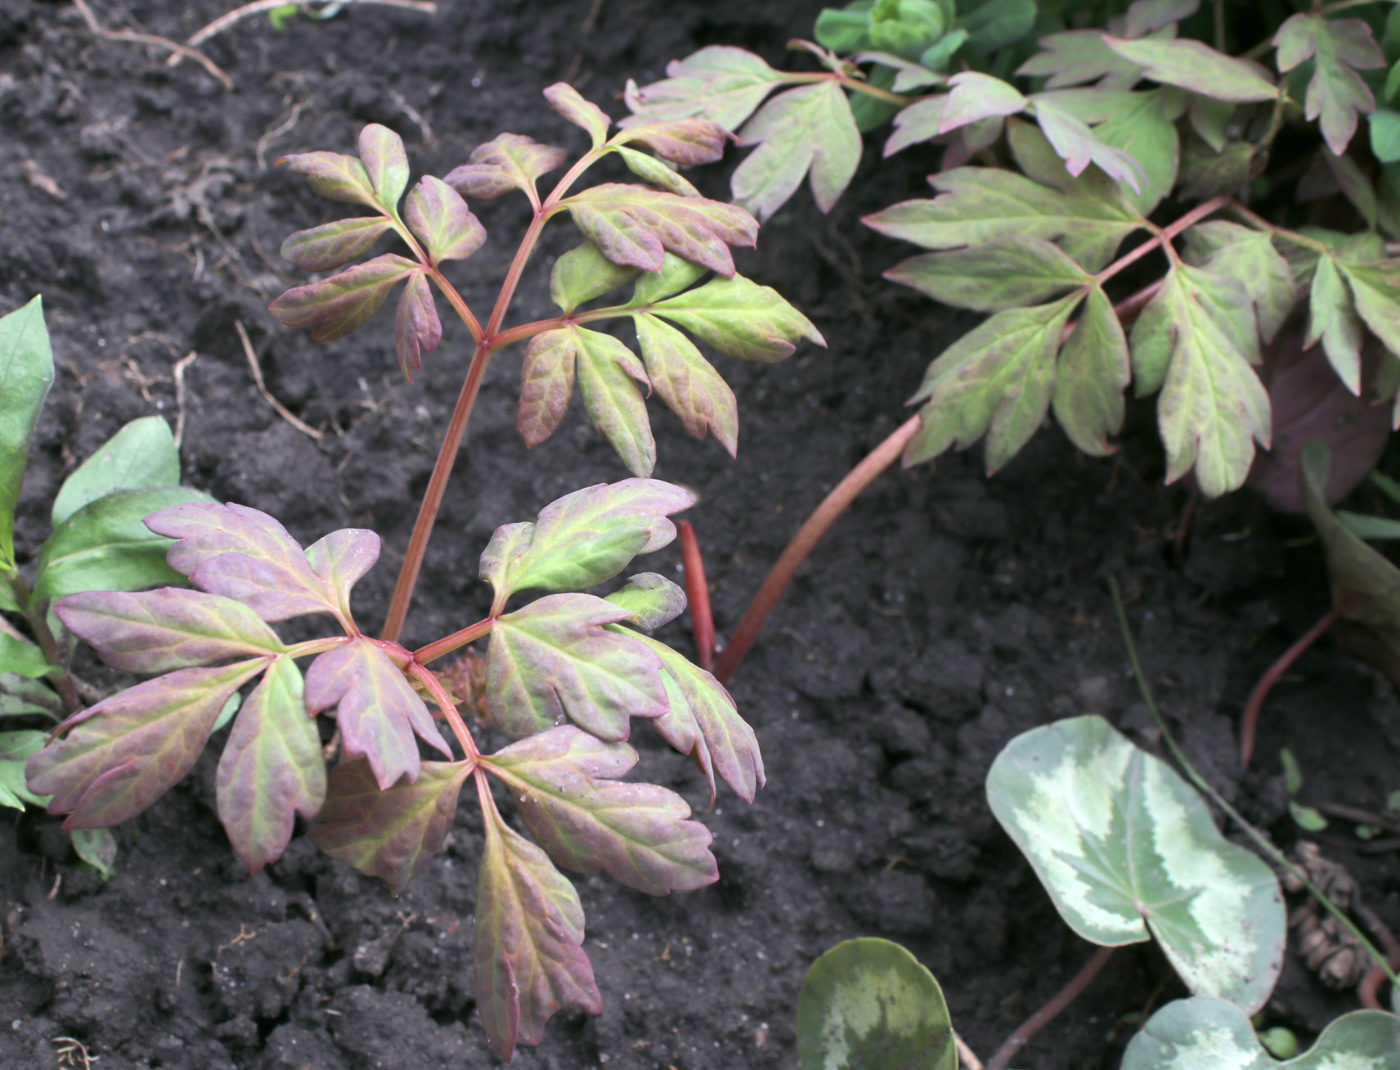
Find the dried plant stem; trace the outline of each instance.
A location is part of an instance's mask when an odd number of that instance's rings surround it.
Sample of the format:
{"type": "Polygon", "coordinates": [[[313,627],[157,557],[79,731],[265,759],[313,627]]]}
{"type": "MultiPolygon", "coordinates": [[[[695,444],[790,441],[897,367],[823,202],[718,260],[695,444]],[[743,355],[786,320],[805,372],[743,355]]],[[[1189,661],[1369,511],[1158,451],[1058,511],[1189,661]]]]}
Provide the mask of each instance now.
{"type": "Polygon", "coordinates": [[[232,79],[210,59],[193,48],[159,36],[123,30],[110,30],[101,26],[85,0],[72,0],[92,33],[107,40],[143,44],[166,49],[174,54],[172,58],[188,57],[199,63],[228,90],[234,89],[232,79]]]}
{"type": "Polygon", "coordinates": [[[1023,1023],[1001,1046],[985,1066],[985,1070],[1006,1070],[1022,1049],[1034,1035],[1073,1002],[1102,970],[1109,960],[1115,949],[1111,947],[1100,947],[1074,978],[1058,993],[1038,1011],[1023,1023]]]}
{"type": "Polygon", "coordinates": [[[173,438],[177,453],[182,446],[186,422],[186,398],[185,373],[197,358],[197,351],[191,350],[187,355],[174,363],[172,371],[175,388],[177,413],[175,430],[173,438]]]}
{"type": "Polygon", "coordinates": [[[324,432],[308,425],[292,413],[273,396],[266,386],[258,357],[246,329],[240,320],[235,320],[235,327],[238,334],[258,392],[283,419],[299,431],[318,441],[324,438],[324,432]]]}
{"type": "Polygon", "coordinates": [[[956,1031],[953,1031],[952,1036],[956,1050],[964,1070],[984,1070],[984,1065],[977,1056],[956,1031]]]}
{"type": "Polygon", "coordinates": [[[714,668],[715,632],[703,560],[693,528],[689,521],[680,521],[678,525],[687,597],[692,618],[693,630],[700,667],[708,672],[714,668]]]}
{"type": "MultiPolygon", "coordinates": [[[[293,3],[300,7],[307,6],[316,0],[256,0],[227,13],[211,22],[187,39],[186,45],[192,48],[220,33],[244,18],[293,3]]],[[[431,0],[340,0],[340,3],[373,3],[431,14],[436,12],[436,4],[431,0]]],[[[172,56],[170,62],[172,66],[178,63],[178,56],[172,56]]]]}
{"type": "Polygon", "coordinates": [[[1273,687],[1281,677],[1341,616],[1342,608],[1339,603],[1325,614],[1305,633],[1290,646],[1269,668],[1257,683],[1248,700],[1241,720],[1240,733],[1240,758],[1242,768],[1249,765],[1254,747],[1257,724],[1263,703],[1273,687]]]}

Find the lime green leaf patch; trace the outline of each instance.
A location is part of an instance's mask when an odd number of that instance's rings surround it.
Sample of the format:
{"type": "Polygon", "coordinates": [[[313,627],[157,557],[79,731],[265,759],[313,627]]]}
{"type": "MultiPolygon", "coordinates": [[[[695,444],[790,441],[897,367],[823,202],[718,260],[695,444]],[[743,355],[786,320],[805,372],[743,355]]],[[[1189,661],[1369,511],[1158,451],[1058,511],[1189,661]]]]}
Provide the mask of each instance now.
{"type": "Polygon", "coordinates": [[[52,384],[54,375],[52,354],[40,298],[36,297],[22,307],[0,319],[0,396],[5,400],[0,412],[0,571],[12,571],[14,567],[13,531],[14,511],[27,462],[29,443],[39,412],[52,384]]]}
{"type": "Polygon", "coordinates": [[[996,239],[965,249],[927,254],[911,258],[885,272],[886,278],[913,288],[947,305],[979,311],[991,312],[1042,302],[1089,283],[1092,277],[1055,245],[1043,239],[1016,236],[996,239]]]}
{"type": "Polygon", "coordinates": [[[1305,116],[1310,121],[1319,120],[1324,139],[1334,155],[1342,155],[1357,129],[1358,113],[1370,113],[1377,107],[1373,94],[1357,71],[1385,67],[1385,57],[1373,36],[1370,26],[1361,19],[1328,19],[1319,14],[1298,14],[1292,16],[1281,26],[1274,38],[1279,70],[1287,73],[1308,59],[1315,60],[1305,99],[1305,116]]]}

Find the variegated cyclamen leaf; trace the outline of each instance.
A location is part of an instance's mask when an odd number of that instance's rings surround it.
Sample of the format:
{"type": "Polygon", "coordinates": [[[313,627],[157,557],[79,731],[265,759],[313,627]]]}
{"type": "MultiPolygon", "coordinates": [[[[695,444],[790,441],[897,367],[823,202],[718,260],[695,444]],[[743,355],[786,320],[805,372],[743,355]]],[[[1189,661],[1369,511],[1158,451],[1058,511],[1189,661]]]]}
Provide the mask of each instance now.
{"type": "Polygon", "coordinates": [[[1400,1070],[1400,1018],[1388,1012],[1364,1010],[1351,1012],[1331,1021],[1308,1052],[1279,1062],[1264,1048],[1249,1017],[1232,1003],[1212,998],[1198,997],[1173,1001],[1155,1013],[1129,1044],[1123,1058],[1122,1070],[1175,1070],[1179,1067],[1219,1068],[1233,1070],[1400,1070]]]}
{"type": "Polygon", "coordinates": [[[392,226],[392,221],[383,217],[351,217],[293,233],[284,240],[280,251],[283,258],[302,270],[321,272],[340,268],[367,252],[392,226]]]}
{"type": "Polygon", "coordinates": [[[1125,413],[1124,392],[1131,378],[1129,351],[1122,325],[1102,287],[1096,285],[1090,291],[1074,329],[1062,347],[1057,362],[1052,406],[1057,420],[1073,443],[1089,455],[1107,456],[1116,450],[1107,440],[1121,429],[1125,413]]]}
{"type": "Polygon", "coordinates": [[[408,381],[412,382],[414,371],[421,367],[421,354],[434,352],[441,340],[442,328],[426,273],[420,270],[411,274],[402,292],[396,309],[395,328],[396,354],[400,368],[408,381]]]}
{"type": "Polygon", "coordinates": [[[1105,34],[1104,41],[1112,51],[1125,60],[1142,68],[1142,76],[1154,81],[1175,86],[1231,103],[1248,103],[1276,100],[1280,89],[1270,81],[1259,65],[1225,55],[1197,40],[1189,39],[1124,40],[1105,34]]]}
{"type": "Polygon", "coordinates": [[[583,98],[574,87],[564,82],[559,82],[546,88],[542,93],[552,108],[570,123],[580,127],[589,133],[594,149],[600,148],[606,139],[611,120],[597,105],[583,98]]]}
{"type": "Polygon", "coordinates": [[[660,676],[661,661],[636,635],[612,633],[603,626],[632,619],[625,609],[585,593],[550,595],[493,621],[487,664],[487,696],[495,720],[511,738],[518,739],[563,724],[567,718],[594,736],[607,741],[624,741],[630,733],[630,716],[655,717],[667,711],[668,701],[660,676]]]}
{"type": "Polygon", "coordinates": [[[281,640],[254,611],[237,600],[200,591],[169,587],[138,593],[82,592],[63,599],[53,609],[68,630],[93,647],[105,663],[124,672],[155,674],[233,659],[277,654],[287,650],[281,640]]]}
{"type": "Polygon", "coordinates": [[[417,264],[397,254],[384,254],[323,280],[288,290],[269,305],[270,313],[282,323],[297,329],[311,329],[314,340],[326,342],[337,340],[350,334],[369,321],[382,305],[397,282],[418,268],[417,264]]]}
{"type": "Polygon", "coordinates": [[[688,338],[674,327],[650,313],[635,313],[633,319],[647,374],[656,393],[681,421],[687,432],[701,440],[709,430],[732,457],[737,455],[738,421],[737,401],[731,388],[688,338]]]}
{"type": "Polygon", "coordinates": [[[288,171],[306,176],[312,191],[324,198],[340,202],[362,204],[373,207],[378,207],[373,188],[363,165],[356,157],[325,151],[289,155],[278,160],[277,165],[286,167],[288,171]]]}
{"type": "Polygon", "coordinates": [[[574,389],[579,338],[577,328],[570,326],[542,332],[531,338],[521,366],[521,383],[516,422],[517,429],[528,447],[532,448],[551,437],[566,414],[574,389]]]}
{"type": "Polygon", "coordinates": [[[82,463],[63,483],[53,503],[51,514],[54,527],[61,525],[82,507],[114,491],[179,485],[180,479],[180,459],[169,424],[161,416],[148,416],[130,421],[82,463]]]}
{"type": "Polygon", "coordinates": [[[392,214],[396,214],[399,201],[408,186],[410,174],[404,143],[399,135],[381,124],[371,123],[362,129],[358,142],[358,152],[378,204],[392,214]]]}
{"type": "Polygon", "coordinates": [[[767,102],[739,131],[741,144],[759,146],[736,169],[730,182],[735,201],[754,213],[760,221],[767,221],[794,193],[806,175],[819,210],[827,213],[850,183],[860,159],[862,143],[848,97],[837,81],[825,81],[784,91],[767,102]]]}
{"type": "Polygon", "coordinates": [[[1318,120],[1324,139],[1334,155],[1342,156],[1356,131],[1359,113],[1372,113],[1377,105],[1374,96],[1358,70],[1385,68],[1387,58],[1374,38],[1370,25],[1362,19],[1327,19],[1320,13],[1298,13],[1286,20],[1274,36],[1279,71],[1288,72],[1309,59],[1315,60],[1305,97],[1305,116],[1308,121],[1318,120]]]}
{"type": "Polygon", "coordinates": [[[662,575],[655,573],[639,573],[629,577],[624,587],[607,596],[605,600],[621,607],[635,618],[638,626],[648,632],[653,631],[679,616],[687,607],[687,598],[683,589],[662,575]]]}
{"type": "Polygon", "coordinates": [[[728,356],[763,362],[778,362],[794,352],[797,343],[805,339],[824,347],[825,340],[808,318],[798,311],[771,287],[761,286],[740,275],[731,278],[717,277],[699,287],[653,303],[645,310],[677,323],[704,342],[728,356]]]}
{"type": "Polygon", "coordinates": [[[307,673],[305,688],[307,710],[314,715],[335,706],[337,722],[347,758],[366,757],[381,789],[386,790],[405,775],[411,783],[419,777],[420,761],[415,734],[450,759],[453,754],[439,732],[426,706],[400,669],[378,643],[365,637],[358,637],[317,657],[307,673]]]}
{"type": "Polygon", "coordinates": [[[758,223],[744,208],[697,197],[684,197],[643,186],[606,183],[585,190],[559,202],[570,211],[574,223],[613,263],[655,273],[663,268],[666,250],[725,276],[733,276],[735,269],[729,246],[752,246],[756,242],[758,223]]]}
{"type": "Polygon", "coordinates": [[[525,824],[556,865],[584,873],[603,871],[624,885],[656,896],[702,887],[718,880],[717,864],[708,847],[713,837],[705,826],[690,819],[691,809],[679,795],[657,785],[616,783],[637,764],[638,753],[624,742],[605,743],[569,724],[538,733],[481,760],[483,766],[510,785],[525,824]]]}
{"type": "Polygon", "coordinates": [[[674,170],[671,166],[652,156],[625,146],[618,146],[615,150],[629,170],[644,181],[667,192],[681,196],[696,197],[702,196],[696,187],[674,170]]]}
{"type": "Polygon", "coordinates": [[[648,147],[662,159],[677,166],[694,166],[716,162],[722,157],[727,137],[725,128],[716,122],[701,117],[670,120],[647,119],[625,124],[626,131],[614,138],[614,144],[639,143],[648,147]]]}
{"type": "Polygon", "coordinates": [[[573,591],[593,586],[619,574],[636,555],[653,552],[673,542],[677,528],[667,517],[692,507],[695,499],[686,489],[658,480],[633,478],[610,484],[599,484],[564,495],[541,510],[533,524],[510,524],[497,529],[481,559],[481,577],[492,583],[501,606],[511,593],[530,588],[553,592],[573,591]]]}
{"type": "Polygon", "coordinates": [[[643,364],[631,350],[611,335],[576,327],[576,371],[583,404],[595,429],[612,446],[629,471],[640,477],[649,476],[655,467],[656,449],[643,394],[638,384],[644,385],[650,394],[651,384],[643,364]]]}
{"type": "Polygon", "coordinates": [[[165,509],[146,518],[146,525],[154,533],[178,540],[167,553],[168,565],[202,590],[232,598],[251,607],[264,621],[278,621],[313,613],[335,613],[339,607],[339,594],[314,571],[300,547],[280,523],[261,511],[237,504],[196,503],[165,509]]]}
{"type": "Polygon", "coordinates": [[[323,851],[368,875],[387,881],[393,894],[398,896],[442,845],[451,828],[461,787],[472,768],[469,763],[423,762],[416,780],[402,779],[386,789],[381,787],[365,759],[342,762],[331,774],[318,819],[307,835],[323,851]]]}
{"type": "Polygon", "coordinates": [[[575,1005],[592,1014],[601,1013],[602,1003],[584,947],[584,916],[575,888],[553,866],[544,852],[508,827],[491,805],[485,816],[485,840],[478,882],[474,947],[476,1000],[485,1033],[493,1048],[507,1061],[512,1058],[517,1041],[532,1045],[540,1043],[546,1021],[564,1006],[575,1005]]]}
{"type": "Polygon", "coordinates": [[[470,210],[459,192],[441,179],[425,175],[409,193],[404,206],[404,218],[410,229],[424,244],[434,266],[448,260],[462,260],[468,258],[481,247],[486,237],[484,227],[470,210]]]}
{"type": "Polygon", "coordinates": [[[50,798],[30,791],[26,783],[25,768],[27,760],[44,746],[47,738],[46,733],[34,729],[0,733],[0,806],[24,810],[26,805],[47,806],[50,798]]]}
{"type": "Polygon", "coordinates": [[[325,759],[316,722],[305,707],[303,678],[292,657],[275,657],[239,712],[218,765],[216,780],[217,812],[236,853],[253,875],[281,856],[290,840],[298,813],[308,819],[316,816],[326,795],[325,759]]]}
{"type": "Polygon", "coordinates": [[[132,687],[72,716],[60,728],[69,734],[33,755],[26,766],[30,790],[52,797],[48,812],[68,815],[64,828],[111,827],[145,810],[194,766],[224,705],[239,688],[263,670],[269,659],[260,658],[223,667],[180,669],[132,687]]]}
{"type": "Polygon", "coordinates": [[[971,248],[920,255],[907,260],[884,272],[886,279],[909,286],[942,303],[955,307],[988,312],[1039,303],[1091,282],[1091,276],[1054,244],[1043,239],[1018,236],[995,239],[971,248]]]}
{"type": "Polygon", "coordinates": [[[760,748],[753,728],[740,716],[729,692],[708,672],[696,666],[666,645],[649,638],[638,636],[639,640],[655,652],[662,662],[662,677],[671,709],[651,722],[657,731],[678,751],[692,756],[708,781],[712,807],[716,798],[716,774],[741,798],[751,803],[766,779],[760,748]]]}
{"type": "Polygon", "coordinates": [[[550,273],[550,297],[565,316],[570,315],[577,308],[623,285],[637,276],[638,269],[615,264],[604,256],[592,241],[581,244],[558,258],[550,273]]]}
{"type": "Polygon", "coordinates": [[[1276,877],[1261,858],[1223,838],[1200,796],[1164,762],[1139,750],[1100,716],[1090,715],[1060,721],[1017,736],[999,754],[987,776],[987,795],[993,813],[1031,863],[1063,919],[1084,939],[1106,946],[1120,946],[1155,938],[1192,993],[1226,999],[1251,1015],[1267,1001],[1281,969],[1286,939],[1285,912],[1276,877]]]}
{"type": "Polygon", "coordinates": [[[465,197],[488,201],[493,200],[514,189],[520,190],[533,198],[537,197],[535,182],[543,175],[560,167],[569,157],[565,150],[537,142],[526,136],[504,132],[492,140],[476,147],[469,156],[468,163],[455,168],[443,180],[465,197]]]}
{"type": "Polygon", "coordinates": [[[334,592],[338,599],[340,610],[345,619],[350,620],[350,594],[353,587],[377,562],[381,547],[379,536],[372,531],[363,529],[340,529],[325,536],[305,550],[305,557],[312,571],[328,591],[334,592]]]}

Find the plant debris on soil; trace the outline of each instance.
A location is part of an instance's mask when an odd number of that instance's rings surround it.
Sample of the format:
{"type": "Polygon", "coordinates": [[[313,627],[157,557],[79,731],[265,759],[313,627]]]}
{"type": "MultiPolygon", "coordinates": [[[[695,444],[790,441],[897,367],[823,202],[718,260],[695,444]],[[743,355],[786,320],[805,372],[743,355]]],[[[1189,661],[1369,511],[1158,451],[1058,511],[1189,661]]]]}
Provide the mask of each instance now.
{"type": "MultiPolygon", "coordinates": [[[[700,772],[642,725],[634,736],[646,778],[682,792],[714,834],[722,880],[704,891],[654,900],[599,876],[577,877],[604,1013],[562,1012],[515,1065],[552,1070],[718,1070],[794,1066],[796,994],[809,963],[839,939],[877,934],[901,941],[940,978],[960,1034],[983,1057],[1078,970],[1093,949],[1073,937],[986,805],[982,780],[1011,736],[1059,717],[1099,712],[1149,746],[1154,734],[1131,681],[1104,580],[1119,579],[1149,676],[1197,768],[1286,846],[1295,838],[1276,756],[1286,744],[1302,762],[1307,800],[1379,810],[1400,783],[1400,707],[1389,685],[1324,640],[1269,699],[1251,774],[1238,773],[1234,722],[1255,678],[1327,605],[1321,552],[1301,521],[1276,518],[1247,493],[1199,506],[1183,539],[1175,538],[1188,491],[1166,486],[1150,408],[1132,409],[1122,451],[1107,462],[1083,458],[1052,428],[990,481],[976,452],[881,477],[815,551],[733,683],[734,696],[763,743],[770,782],[752,807],[725,795],[711,812],[700,772]]],[[[444,173],[501,130],[581,149],[583,135],[545,107],[539,90],[566,79],[618,118],[624,82],[656,80],[670,59],[722,42],[785,64],[784,41],[808,33],[822,4],[803,0],[440,0],[436,15],[358,4],[327,20],[246,18],[202,47],[236,85],[229,93],[205,68],[140,44],[95,38],[76,7],[44,0],[6,0],[0,13],[0,312],[43,294],[60,373],[36,437],[15,538],[21,554],[35,553],[58,481],[128,419],[159,413],[181,428],[185,483],[273,514],[303,543],[339,526],[374,527],[385,539],[384,562],[356,587],[357,612],[379,619],[471,347],[456,327],[410,385],[395,368],[390,316],[331,346],[273,322],[267,301],[305,278],[275,254],[285,235],[338,214],[273,163],[287,151],[348,150],[364,122],[386,123],[406,138],[415,172],[444,173]],[[239,337],[244,326],[266,390],[296,421],[267,402],[239,337]]],[[[400,897],[298,838],[282,860],[251,879],[230,851],[213,809],[215,745],[185,782],[117,834],[121,850],[110,882],[78,863],[57,819],[32,812],[0,822],[0,1069],[403,1070],[500,1066],[473,1014],[471,940],[480,818],[462,806],[445,850],[400,897]]],[[[925,191],[936,149],[885,164],[869,149],[856,188],[825,218],[803,192],[769,223],[738,269],[792,299],[831,342],[776,365],[724,363],[742,409],[738,461],[655,407],[660,478],[691,486],[720,637],[732,628],[792,531],[845,472],[897,425],[925,366],[969,321],[878,279],[907,251],[859,226],[858,216],[925,191]]],[[[622,477],[621,465],[576,411],[552,440],[528,452],[514,429],[519,354],[495,358],[437,527],[404,638],[412,646],[483,616],[490,602],[476,559],[496,525],[525,518],[569,490],[622,477]]],[[[1024,1070],[1115,1068],[1136,1021],[1183,990],[1158,952],[1146,944],[1119,953],[1099,980],[1023,1054],[1024,1070]]],[[[103,26],[182,40],[230,7],[220,0],[91,2],[103,26]]],[[[1320,840],[1358,879],[1362,899],[1389,925],[1400,928],[1400,869],[1393,854],[1363,854],[1343,822],[1320,840]]],[[[478,208],[489,242],[457,275],[470,302],[492,294],[526,219],[509,197],[478,208]]],[[[1307,1034],[1354,1005],[1291,960],[1265,1015],[1307,1034]]],[[[548,231],[515,305],[520,318],[548,315],[548,263],[578,240],[564,225],[548,231]]],[[[87,655],[77,675],[104,692],[130,682],[87,655]]],[[[725,197],[725,165],[690,172],[707,196],[725,197]]],[[[663,636],[693,655],[684,617],[663,636]]],[[[659,567],[680,570],[677,545],[659,567]]]]}

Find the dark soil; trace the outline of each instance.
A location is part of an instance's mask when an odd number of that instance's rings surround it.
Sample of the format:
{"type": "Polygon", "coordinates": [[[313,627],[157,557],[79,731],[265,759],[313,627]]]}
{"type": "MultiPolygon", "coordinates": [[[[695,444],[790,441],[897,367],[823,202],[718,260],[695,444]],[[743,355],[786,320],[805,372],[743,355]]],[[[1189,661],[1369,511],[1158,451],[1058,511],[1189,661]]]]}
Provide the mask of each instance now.
{"type": "MultiPolygon", "coordinates": [[[[1325,606],[1318,550],[1285,545],[1303,531],[1242,496],[1198,508],[1181,557],[1171,543],[1187,492],[1162,486],[1150,408],[1139,409],[1118,460],[1086,461],[1050,428],[991,481],[974,453],[881,478],[817,549],[736,680],[735,696],[764,744],[770,784],[751,807],[727,795],[707,814],[723,879],[703,892],[654,900],[597,877],[578,879],[604,1014],[561,1013],[516,1065],[563,1070],[794,1068],[794,1006],[806,966],[837,940],[870,933],[903,941],[943,981],[958,1029],[983,1057],[1076,971],[1092,950],[1069,932],[986,806],[981,785],[991,759],[1012,735],[1060,716],[1097,711],[1149,740],[1104,583],[1121,582],[1150,674],[1193,759],[1251,816],[1291,839],[1275,755],[1286,744],[1301,757],[1309,797],[1377,809],[1399,784],[1400,708],[1388,686],[1326,643],[1303,660],[1266,709],[1255,773],[1239,778],[1233,724],[1253,679],[1325,606]]],[[[47,505],[63,475],[130,418],[177,414],[172,363],[188,353],[183,453],[188,483],[275,514],[304,542],[351,523],[380,531],[386,559],[356,592],[361,619],[379,619],[469,351],[459,326],[411,386],[395,371],[388,313],[351,339],[325,347],[270,320],[266,302],[301,278],[275,255],[286,233],[340,213],[269,163],[284,151],[350,149],[363,122],[386,122],[406,136],[416,170],[441,174],[502,129],[580,148],[582,135],[549,112],[538,91],[563,77],[618,115],[617,91],[706,43],[737,43],[784,64],[783,42],[810,31],[818,0],[441,0],[433,18],[368,5],[275,32],[265,19],[248,19],[207,46],[238,90],[137,45],[96,41],[69,5],[0,0],[0,312],[43,293],[61,374],[39,427],[17,534],[31,556],[46,533],[47,505]],[[285,422],[257,395],[233,325],[247,323],[274,395],[326,436],[317,443],[285,422]]],[[[56,820],[32,813],[0,825],[0,1068],[16,1070],[82,1065],[75,1040],[106,1070],[392,1070],[499,1065],[473,1016],[471,935],[480,820],[463,805],[448,848],[400,898],[300,840],[267,872],[251,880],[232,856],[212,809],[215,746],[186,782],[121,831],[117,874],[106,884],[75,860],[56,820]]],[[[847,469],[896,425],[926,363],[965,323],[878,278],[904,252],[858,226],[858,215],[918,193],[935,160],[910,152],[885,165],[871,152],[853,192],[825,219],[803,191],[769,226],[740,270],[783,291],[810,314],[831,343],[773,367],[723,362],[741,401],[743,437],[737,463],[655,406],[661,477],[693,486],[721,635],[731,628],[792,530],[847,469]]],[[[491,532],[570,490],[625,474],[577,411],[550,443],[527,453],[512,427],[518,358],[505,353],[491,370],[429,556],[406,639],[422,643],[479,617],[488,606],[475,563],[491,532]]],[[[1137,1013],[1182,993],[1160,955],[1145,946],[1118,952],[1103,976],[1020,1059],[1024,1070],[1115,1068],[1137,1013]]],[[[182,38],[231,6],[219,0],[92,0],[104,24],[182,38]]],[[[518,198],[483,207],[491,242],[457,274],[474,305],[489,301],[524,225],[518,198]]],[[[1308,1033],[1355,1000],[1326,993],[1291,959],[1269,1016],[1308,1033]]],[[[1395,857],[1358,855],[1346,828],[1322,835],[1330,854],[1356,869],[1369,905],[1400,927],[1395,857]]],[[[703,782],[690,764],[640,729],[641,773],[704,806],[703,782]]],[[[548,313],[545,261],[576,240],[563,222],[550,231],[515,308],[520,319],[548,313]]],[[[122,682],[87,662],[81,671],[99,687],[122,682]]],[[[696,177],[723,197],[723,168],[696,177]]],[[[682,621],[663,638],[693,650],[682,621]]],[[[679,568],[674,546],[649,567],[679,568]]]]}

